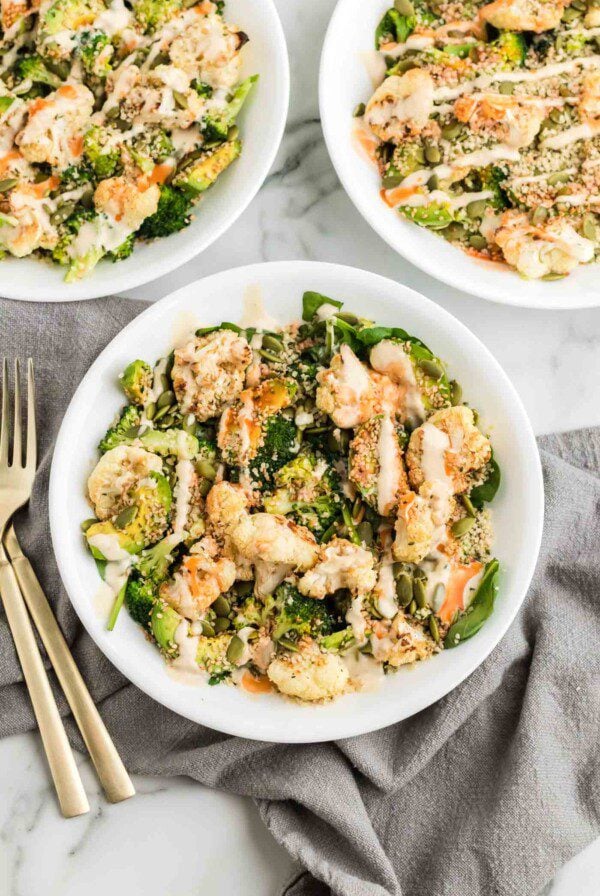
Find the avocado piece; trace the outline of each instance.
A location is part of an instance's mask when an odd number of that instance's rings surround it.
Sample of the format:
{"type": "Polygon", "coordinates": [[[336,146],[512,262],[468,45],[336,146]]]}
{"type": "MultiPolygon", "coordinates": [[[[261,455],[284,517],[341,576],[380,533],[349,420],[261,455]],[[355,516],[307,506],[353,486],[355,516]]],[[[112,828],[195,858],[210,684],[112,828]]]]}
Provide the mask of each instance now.
{"type": "Polygon", "coordinates": [[[98,560],[107,560],[98,548],[93,546],[90,542],[90,538],[96,535],[100,535],[117,536],[119,547],[131,554],[139,553],[142,548],[125,530],[120,530],[115,527],[112,521],[108,520],[95,523],[87,529],[85,535],[88,542],[88,546],[94,558],[98,560]]]}
{"type": "Polygon", "coordinates": [[[237,140],[226,142],[185,166],[173,179],[173,185],[190,195],[195,196],[208,189],[216,180],[221,173],[241,154],[241,142],[237,140]]]}
{"type": "Polygon", "coordinates": [[[176,656],[177,652],[177,648],[175,642],[175,634],[177,629],[183,618],[171,607],[162,601],[158,601],[154,606],[152,611],[150,620],[152,633],[160,649],[171,656],[176,656]]]}

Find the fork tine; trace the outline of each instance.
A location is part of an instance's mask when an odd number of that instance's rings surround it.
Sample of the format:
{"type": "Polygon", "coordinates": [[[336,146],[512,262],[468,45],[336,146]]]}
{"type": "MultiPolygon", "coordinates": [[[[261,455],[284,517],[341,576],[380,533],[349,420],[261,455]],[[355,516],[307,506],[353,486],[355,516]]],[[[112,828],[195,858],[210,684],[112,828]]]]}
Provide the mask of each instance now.
{"type": "Polygon", "coordinates": [[[9,441],[9,405],[8,382],[8,363],[5,356],[2,361],[2,412],[0,422],[0,465],[7,465],[8,461],[9,441]]]}
{"type": "Polygon", "coordinates": [[[34,370],[33,361],[30,357],[28,363],[27,388],[27,435],[26,458],[26,468],[36,468],[37,460],[36,426],[35,406],[34,370]]]}
{"type": "Polygon", "coordinates": [[[14,402],[13,425],[13,437],[12,466],[22,467],[22,443],[21,402],[20,379],[20,365],[17,357],[14,366],[14,402]]]}

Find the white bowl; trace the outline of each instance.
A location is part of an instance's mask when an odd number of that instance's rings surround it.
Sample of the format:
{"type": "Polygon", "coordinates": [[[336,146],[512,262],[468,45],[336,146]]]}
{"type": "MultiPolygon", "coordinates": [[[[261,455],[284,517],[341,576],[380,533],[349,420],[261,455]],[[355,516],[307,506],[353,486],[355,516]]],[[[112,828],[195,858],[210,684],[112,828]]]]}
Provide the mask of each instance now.
{"type": "Polygon", "coordinates": [[[244,211],[261,187],[275,158],[284,131],[289,101],[289,65],[285,38],[273,0],[227,0],[225,16],[249,35],[250,40],[242,52],[242,77],[257,73],[259,77],[238,119],[243,143],[242,153],[239,159],[219,177],[218,181],[201,199],[196,210],[196,217],[188,227],[168,237],[148,243],[139,242],[130,258],[117,263],[101,262],[89,276],[77,283],[64,283],[65,268],[41,260],[7,258],[0,263],[1,294],[8,298],[32,301],[74,301],[123,292],[165,275],[203,251],[224,233],[244,211]]]}
{"type": "Polygon", "coordinates": [[[525,280],[507,266],[475,259],[448,243],[441,237],[408,221],[384,203],[380,196],[380,178],[377,168],[357,147],[352,135],[354,121],[352,113],[357,105],[368,100],[375,89],[365,63],[374,53],[374,36],[376,27],[383,14],[392,4],[391,0],[338,0],[326,34],[321,58],[319,84],[320,115],[326,142],[334,167],[350,199],[374,230],[394,249],[415,265],[441,281],[475,295],[501,303],[535,308],[566,309],[600,306],[598,283],[599,266],[583,265],[564,280],[550,282],[525,280]]]}
{"type": "Polygon", "coordinates": [[[453,689],[486,658],[510,625],[524,598],[536,563],[542,531],[543,490],[539,456],[529,421],[513,386],[491,354],[472,333],[443,309],[401,284],[368,272],[332,264],[296,261],[252,265],[223,272],[187,286],[150,307],[125,328],[99,356],[80,385],[66,413],[55,448],[50,481],[50,518],[53,544],[61,576],[76,611],[97,645],[123,674],[152,697],[187,718],[225,732],[261,740],[287,742],[314,742],[356,735],[388,725],[420,711],[453,689]],[[86,478],[98,458],[95,447],[123,400],[116,377],[132,358],[141,357],[151,362],[171,349],[173,342],[199,325],[239,320],[248,287],[259,288],[268,312],[283,323],[300,318],[302,293],[309,288],[345,301],[345,307],[387,325],[399,325],[420,337],[449,364],[450,374],[461,382],[467,399],[479,410],[492,435],[495,453],[503,473],[502,485],[493,506],[496,532],[495,553],[501,561],[500,591],[493,614],[476,636],[459,647],[387,677],[379,692],[347,695],[328,706],[306,706],[272,695],[252,696],[234,687],[191,687],[172,680],[158,651],[123,610],[113,633],[106,630],[106,614],[100,615],[93,599],[101,583],[94,563],[83,544],[79,523],[91,513],[84,494],[86,478]]]}

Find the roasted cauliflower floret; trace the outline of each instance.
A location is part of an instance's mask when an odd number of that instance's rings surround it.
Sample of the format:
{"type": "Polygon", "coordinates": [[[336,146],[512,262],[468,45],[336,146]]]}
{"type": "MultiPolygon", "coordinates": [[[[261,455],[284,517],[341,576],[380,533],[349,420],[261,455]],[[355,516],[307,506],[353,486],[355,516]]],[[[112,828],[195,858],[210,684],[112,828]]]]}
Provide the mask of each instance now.
{"type": "Polygon", "coordinates": [[[569,222],[560,218],[556,218],[543,225],[534,225],[525,214],[515,211],[506,211],[502,216],[499,229],[496,230],[494,239],[502,251],[507,262],[525,277],[535,279],[552,274],[567,275],[581,263],[590,262],[594,257],[594,242],[578,234],[569,222]]]}
{"type": "Polygon", "coordinates": [[[418,563],[430,552],[436,528],[433,518],[432,508],[428,500],[420,494],[410,491],[401,496],[395,525],[395,539],[393,545],[393,555],[396,560],[413,563],[418,563]]]}
{"type": "Polygon", "coordinates": [[[582,121],[593,124],[597,123],[600,119],[600,71],[586,72],[582,80],[582,85],[579,103],[579,113],[582,121]]]}
{"type": "Polygon", "coordinates": [[[346,588],[355,594],[366,594],[374,589],[378,576],[374,568],[374,557],[371,552],[345,539],[336,537],[329,542],[320,546],[315,564],[299,579],[298,588],[303,595],[320,599],[342,588],[346,588]]]}
{"type": "Polygon", "coordinates": [[[270,663],[267,672],[269,678],[283,694],[306,701],[319,701],[333,698],[343,693],[347,687],[349,676],[348,670],[339,656],[329,653],[322,653],[313,641],[307,639],[301,643],[301,649],[297,652],[278,656],[270,663]]]}
{"type": "Polygon", "coordinates": [[[186,618],[193,621],[201,618],[205,612],[217,598],[231,588],[236,578],[236,566],[232,560],[218,556],[218,547],[214,539],[207,537],[193,545],[189,555],[185,557],[179,569],[170,581],[163,583],[160,589],[160,597],[186,618]]]}
{"type": "Polygon", "coordinates": [[[156,212],[160,193],[158,185],[153,184],[142,190],[136,182],[121,176],[102,180],[98,185],[94,194],[94,202],[97,211],[105,214],[115,221],[123,224],[132,232],[138,230],[145,219],[156,212]]]}
{"type": "Polygon", "coordinates": [[[22,154],[28,161],[36,163],[46,163],[54,167],[63,169],[81,156],[83,151],[83,133],[89,122],[89,118],[93,110],[94,96],[88,88],[81,84],[68,82],[46,97],[33,99],[29,104],[27,124],[14,139],[22,154]]]}
{"type": "Polygon", "coordinates": [[[196,121],[200,120],[205,110],[205,103],[195,90],[190,89],[190,80],[187,74],[178,67],[171,65],[159,65],[151,71],[142,73],[131,83],[125,96],[121,98],[121,112],[126,120],[170,127],[187,128],[196,121]]]}
{"type": "Polygon", "coordinates": [[[352,428],[370,419],[373,415],[386,410],[394,416],[401,405],[401,394],[397,386],[386,377],[371,371],[358,359],[350,347],[344,344],[340,349],[340,353],[334,356],[328,369],[318,372],[317,379],[319,384],[316,394],[317,407],[330,416],[336,425],[341,428],[352,428]]]}
{"type": "Polygon", "coordinates": [[[46,194],[56,180],[51,178],[41,183],[21,183],[9,192],[5,202],[3,211],[0,211],[0,217],[6,222],[0,225],[0,245],[16,257],[24,257],[39,248],[50,249],[56,245],[58,234],[52,223],[45,200],[46,194]]]}
{"type": "Polygon", "coordinates": [[[354,438],[350,444],[349,465],[349,478],[369,504],[376,509],[381,516],[389,516],[397,505],[400,495],[408,489],[408,483],[403,461],[402,446],[403,429],[394,424],[389,415],[377,415],[359,427],[354,438]]]}
{"type": "Polygon", "coordinates": [[[501,30],[520,31],[532,31],[538,33],[556,28],[560,23],[564,10],[569,4],[570,0],[496,0],[481,8],[479,14],[483,20],[501,30]]]}
{"type": "Polygon", "coordinates": [[[411,624],[402,613],[398,613],[391,623],[378,623],[371,639],[373,655],[377,661],[389,663],[392,667],[397,667],[425,659],[435,651],[435,642],[419,627],[411,624]]]}
{"type": "Polygon", "coordinates": [[[209,529],[212,534],[222,546],[222,554],[235,562],[237,571],[236,578],[246,581],[253,580],[253,570],[251,562],[240,554],[233,543],[231,534],[241,520],[246,518],[248,511],[248,499],[242,487],[223,481],[215,484],[207,495],[205,507],[209,529]]]}
{"type": "Polygon", "coordinates": [[[214,88],[232,88],[240,78],[241,57],[238,51],[245,41],[245,35],[233,26],[229,25],[218,15],[201,16],[196,14],[191,19],[186,28],[174,38],[168,50],[174,65],[186,72],[191,78],[195,77],[214,88]]]}
{"type": "Polygon", "coordinates": [[[401,141],[404,137],[421,133],[427,124],[434,108],[434,83],[429,73],[419,68],[414,68],[400,76],[393,75],[385,79],[375,92],[366,107],[365,120],[375,134],[383,141],[401,141]]]}
{"type": "Polygon", "coordinates": [[[417,490],[428,480],[436,480],[446,484],[453,494],[459,494],[468,490],[470,486],[470,474],[483,468],[491,458],[490,442],[475,425],[473,413],[470,408],[461,405],[438,411],[412,433],[406,454],[406,459],[410,483],[417,490]]]}
{"type": "Polygon", "coordinates": [[[509,96],[497,93],[484,93],[460,97],[455,103],[454,110],[456,118],[460,121],[468,124],[473,133],[483,132],[492,136],[498,141],[515,148],[522,148],[530,145],[538,134],[543,120],[547,114],[545,107],[518,96],[509,96]]]}
{"type": "Polygon", "coordinates": [[[266,513],[256,513],[243,516],[231,533],[231,539],[236,551],[256,566],[257,587],[262,591],[261,573],[271,572],[275,574],[281,574],[279,582],[292,570],[303,571],[311,567],[317,557],[318,549],[315,538],[307,528],[300,526],[283,516],[266,513]],[[280,570],[269,570],[261,569],[261,564],[276,565],[280,570]]]}
{"type": "Polygon", "coordinates": [[[194,339],[175,352],[172,374],[173,386],[183,414],[193,413],[201,423],[220,414],[227,404],[235,400],[243,390],[246,370],[252,359],[252,351],[246,339],[230,330],[222,329],[194,339]]]}
{"type": "Polygon", "coordinates": [[[130,493],[153,472],[160,473],[162,469],[162,462],[160,458],[144,449],[130,446],[118,446],[106,452],[101,458],[88,479],[88,494],[98,519],[105,520],[118,513],[128,505],[130,493]]]}

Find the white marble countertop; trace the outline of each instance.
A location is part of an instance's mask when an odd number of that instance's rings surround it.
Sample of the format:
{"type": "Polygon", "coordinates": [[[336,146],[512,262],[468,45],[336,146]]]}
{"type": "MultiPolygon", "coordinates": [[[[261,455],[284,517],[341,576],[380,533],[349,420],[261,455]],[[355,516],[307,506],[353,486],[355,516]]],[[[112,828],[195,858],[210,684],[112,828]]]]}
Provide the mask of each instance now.
{"type": "MultiPolygon", "coordinates": [[[[325,149],[318,120],[317,83],[320,46],[335,0],[276,0],[287,36],[292,68],[292,93],[287,131],[276,163],[264,188],[236,225],[203,255],[167,277],[129,294],[152,301],[199,277],[229,267],[260,261],[300,258],[334,261],[365,268],[400,280],[443,305],[477,333],[502,364],[522,396],[537,434],[600,423],[597,383],[600,379],[600,309],[581,312],[535,312],[494,305],[441,285],[396,256],[370,229],[350,204],[338,182],[325,149]]],[[[0,868],[1,892],[7,896],[72,896],[130,892],[153,896],[232,893],[273,896],[295,868],[264,828],[250,801],[211,791],[185,779],[136,779],[137,796],[126,803],[110,807],[102,797],[88,762],[79,756],[92,807],[89,815],[65,822],[59,816],[36,734],[0,742],[0,868]]],[[[550,892],[553,896],[597,896],[600,876],[600,840],[571,862],[558,876],[550,892]]]]}

